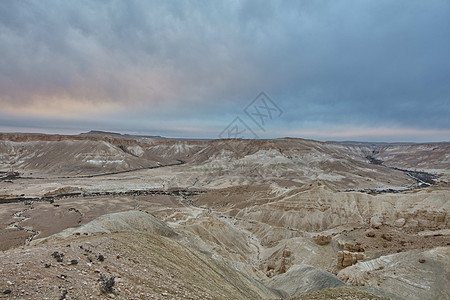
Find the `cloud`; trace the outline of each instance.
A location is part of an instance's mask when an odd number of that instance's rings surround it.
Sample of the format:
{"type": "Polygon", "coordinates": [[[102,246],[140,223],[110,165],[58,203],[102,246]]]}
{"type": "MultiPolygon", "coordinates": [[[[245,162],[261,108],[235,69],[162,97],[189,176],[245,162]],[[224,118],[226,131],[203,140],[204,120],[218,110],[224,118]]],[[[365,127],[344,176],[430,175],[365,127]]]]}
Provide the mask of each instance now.
{"type": "Polygon", "coordinates": [[[67,119],[81,119],[87,117],[96,117],[100,112],[104,115],[110,115],[113,113],[118,113],[122,107],[116,103],[108,103],[96,101],[87,101],[80,99],[76,99],[68,98],[62,95],[57,98],[52,98],[48,95],[43,99],[34,96],[32,102],[14,104],[6,102],[2,106],[2,112],[14,117],[29,117],[38,116],[41,118],[59,118],[62,116],[67,119]]]}
{"type": "Polygon", "coordinates": [[[450,130],[446,129],[417,129],[403,128],[381,127],[372,128],[364,127],[347,127],[342,126],[329,130],[313,129],[287,130],[288,136],[301,136],[307,138],[314,138],[324,141],[337,140],[335,141],[350,140],[370,141],[375,142],[379,141],[392,142],[430,142],[437,141],[437,142],[450,140],[450,130]]]}
{"type": "Polygon", "coordinates": [[[450,76],[450,4],[446,1],[344,1],[290,1],[261,3],[257,1],[232,1],[225,3],[206,1],[179,2],[175,1],[152,2],[144,1],[82,1],[72,2],[50,1],[1,1],[0,7],[0,102],[4,123],[11,119],[35,119],[39,128],[42,120],[52,120],[63,127],[68,120],[80,119],[79,128],[85,126],[87,117],[109,129],[119,117],[122,131],[159,128],[156,124],[172,128],[220,128],[225,126],[263,89],[286,111],[275,130],[288,131],[330,128],[337,125],[366,128],[391,126],[414,130],[446,130],[450,128],[450,86],[447,81],[450,76]]]}

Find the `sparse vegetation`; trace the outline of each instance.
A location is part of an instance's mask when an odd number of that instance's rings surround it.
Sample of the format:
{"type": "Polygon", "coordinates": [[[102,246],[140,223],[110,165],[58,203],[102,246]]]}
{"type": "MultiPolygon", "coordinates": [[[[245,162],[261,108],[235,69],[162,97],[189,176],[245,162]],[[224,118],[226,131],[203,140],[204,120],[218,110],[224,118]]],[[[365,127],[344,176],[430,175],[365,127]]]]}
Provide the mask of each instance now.
{"type": "Polygon", "coordinates": [[[65,300],[68,293],[68,292],[65,288],[65,291],[64,289],[60,298],[60,300],[65,300]]]}
{"type": "Polygon", "coordinates": [[[106,275],[101,274],[99,279],[100,283],[100,289],[101,293],[105,294],[109,294],[114,293],[114,289],[113,288],[115,284],[115,277],[113,276],[108,278],[106,275]]]}
{"type": "Polygon", "coordinates": [[[63,262],[63,260],[64,254],[62,253],[60,253],[56,251],[57,252],[52,253],[52,255],[51,256],[56,259],[57,262],[63,262]]]}

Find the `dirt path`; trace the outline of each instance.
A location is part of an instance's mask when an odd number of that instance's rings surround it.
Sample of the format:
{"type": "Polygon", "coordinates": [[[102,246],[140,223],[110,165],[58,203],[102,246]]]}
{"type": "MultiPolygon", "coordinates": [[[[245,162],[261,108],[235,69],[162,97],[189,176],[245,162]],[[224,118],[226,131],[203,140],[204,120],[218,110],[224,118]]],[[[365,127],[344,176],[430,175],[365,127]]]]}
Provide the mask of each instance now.
{"type": "Polygon", "coordinates": [[[84,214],[76,208],[74,208],[72,207],[67,210],[72,211],[73,211],[77,213],[79,216],[78,224],[80,224],[82,221],[84,217],[84,214]]]}
{"type": "Polygon", "coordinates": [[[26,217],[22,215],[33,208],[33,201],[26,201],[25,200],[24,205],[26,205],[26,208],[20,211],[13,214],[14,218],[18,219],[18,220],[8,225],[9,228],[13,228],[17,229],[21,231],[24,231],[30,234],[32,234],[26,239],[25,244],[29,244],[36,236],[40,234],[40,232],[20,226],[19,224],[29,219],[29,217],[26,217]]]}
{"type": "Polygon", "coordinates": [[[166,167],[182,165],[186,163],[186,162],[182,160],[178,160],[178,163],[169,164],[165,165],[152,166],[139,168],[129,170],[113,172],[104,173],[88,175],[67,176],[47,177],[29,177],[31,176],[24,177],[17,176],[15,179],[19,178],[22,179],[31,179],[29,180],[36,179],[67,179],[88,178],[92,178],[106,176],[130,173],[143,170],[154,169],[166,167]]]}

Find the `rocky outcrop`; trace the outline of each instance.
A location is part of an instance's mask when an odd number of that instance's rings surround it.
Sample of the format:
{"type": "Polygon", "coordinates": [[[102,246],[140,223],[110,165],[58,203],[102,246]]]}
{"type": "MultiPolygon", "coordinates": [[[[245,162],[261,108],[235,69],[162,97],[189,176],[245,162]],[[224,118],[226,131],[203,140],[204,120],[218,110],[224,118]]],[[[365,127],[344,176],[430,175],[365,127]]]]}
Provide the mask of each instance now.
{"type": "Polygon", "coordinates": [[[370,226],[377,229],[381,227],[383,224],[384,220],[384,216],[381,214],[375,214],[370,220],[370,226]]]}
{"type": "Polygon", "coordinates": [[[359,261],[364,260],[365,256],[366,255],[362,252],[352,252],[344,250],[345,251],[339,251],[337,255],[337,262],[336,269],[337,271],[355,264],[359,261]]]}
{"type": "Polygon", "coordinates": [[[372,286],[397,295],[406,299],[450,299],[450,291],[448,288],[448,281],[450,266],[450,247],[438,247],[423,252],[415,250],[383,256],[376,259],[360,262],[339,271],[337,277],[348,284],[362,286],[372,286]]]}
{"type": "Polygon", "coordinates": [[[332,236],[330,236],[318,235],[317,238],[317,244],[322,246],[326,245],[330,243],[332,239],[332,236]]]}

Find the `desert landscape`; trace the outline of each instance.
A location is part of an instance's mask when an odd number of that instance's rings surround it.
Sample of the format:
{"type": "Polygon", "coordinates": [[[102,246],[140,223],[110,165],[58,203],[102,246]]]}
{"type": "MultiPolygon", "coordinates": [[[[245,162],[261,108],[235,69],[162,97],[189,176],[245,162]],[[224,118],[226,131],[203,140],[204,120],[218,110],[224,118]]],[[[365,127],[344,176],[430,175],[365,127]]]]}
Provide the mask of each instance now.
{"type": "Polygon", "coordinates": [[[450,143],[408,144],[322,142],[291,138],[248,140],[240,139],[190,140],[93,131],[77,135],[59,135],[8,133],[0,134],[0,272],[0,298],[23,299],[87,299],[91,298],[156,299],[450,299],[450,230],[449,226],[450,190],[450,143]]]}
{"type": "Polygon", "coordinates": [[[111,1],[1,0],[0,11],[0,300],[7,299],[224,299],[260,299],[367,300],[371,299],[450,300],[450,1],[373,0],[213,1],[197,0],[181,1],[115,0],[111,1]]]}

